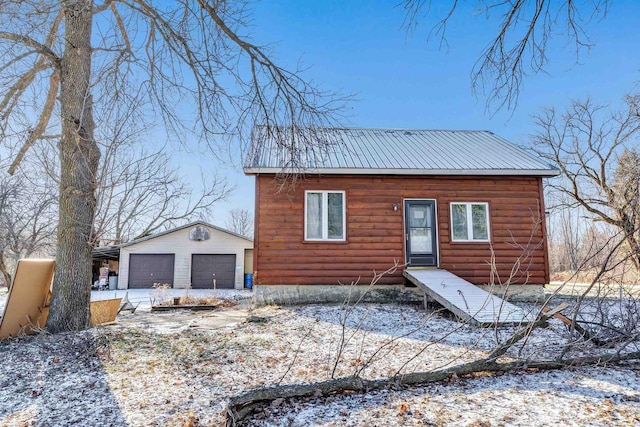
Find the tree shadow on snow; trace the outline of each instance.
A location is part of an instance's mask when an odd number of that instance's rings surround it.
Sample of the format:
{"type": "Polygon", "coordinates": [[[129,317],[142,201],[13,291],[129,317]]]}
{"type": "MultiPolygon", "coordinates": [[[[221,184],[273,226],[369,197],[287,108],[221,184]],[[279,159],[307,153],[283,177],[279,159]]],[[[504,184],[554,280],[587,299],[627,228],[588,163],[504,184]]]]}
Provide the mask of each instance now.
{"type": "Polygon", "coordinates": [[[99,355],[104,349],[103,337],[93,329],[85,332],[51,335],[44,333],[4,341],[0,341],[0,376],[2,382],[0,386],[0,424],[18,425],[58,426],[63,425],[113,425],[124,426],[128,425],[110,388],[99,355]]]}

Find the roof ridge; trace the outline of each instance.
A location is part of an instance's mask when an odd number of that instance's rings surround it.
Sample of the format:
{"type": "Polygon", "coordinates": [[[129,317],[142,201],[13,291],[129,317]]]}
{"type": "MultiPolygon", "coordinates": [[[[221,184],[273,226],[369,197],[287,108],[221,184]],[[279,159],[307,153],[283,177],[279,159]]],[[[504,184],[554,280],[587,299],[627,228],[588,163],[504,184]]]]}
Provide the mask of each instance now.
{"type": "Polygon", "coordinates": [[[384,128],[362,127],[353,127],[346,126],[342,127],[322,127],[322,129],[337,129],[360,130],[368,130],[391,131],[403,131],[426,132],[486,132],[493,133],[489,130],[475,129],[438,129],[416,128],[384,128]]]}
{"type": "MultiPolygon", "coordinates": [[[[334,130],[368,130],[391,131],[404,131],[427,132],[484,132],[493,134],[493,131],[485,129],[440,129],[418,128],[394,128],[392,127],[388,128],[349,126],[318,126],[317,129],[334,130]]],[[[265,125],[256,125],[256,127],[265,127],[265,125]]],[[[306,126],[307,128],[310,126],[306,126]]]]}
{"type": "Polygon", "coordinates": [[[301,140],[291,153],[275,142],[278,135],[265,135],[267,138],[253,140],[255,154],[244,164],[245,173],[277,173],[284,170],[319,171],[323,173],[344,173],[345,169],[353,173],[363,173],[428,174],[454,172],[458,174],[476,174],[480,171],[500,171],[515,175],[557,175],[557,170],[525,148],[487,130],[386,129],[381,128],[333,127],[299,129],[304,133],[309,132],[309,138],[301,140]],[[316,152],[313,137],[319,138],[321,148],[331,147],[325,151],[316,152]]]}
{"type": "Polygon", "coordinates": [[[165,230],[150,234],[121,244],[120,247],[125,247],[133,245],[141,242],[159,237],[175,232],[199,225],[214,229],[249,241],[253,241],[254,240],[239,234],[227,229],[210,223],[203,220],[196,220],[188,223],[165,230]]]}

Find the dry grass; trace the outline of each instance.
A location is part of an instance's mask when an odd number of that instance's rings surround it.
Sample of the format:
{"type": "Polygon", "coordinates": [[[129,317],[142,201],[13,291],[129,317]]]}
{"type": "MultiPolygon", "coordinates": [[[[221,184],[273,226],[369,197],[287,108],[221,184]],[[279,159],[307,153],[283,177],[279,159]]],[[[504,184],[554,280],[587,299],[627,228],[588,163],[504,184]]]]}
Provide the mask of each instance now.
{"type": "Polygon", "coordinates": [[[640,278],[637,272],[626,268],[617,270],[603,275],[595,285],[591,286],[595,279],[598,273],[598,269],[594,268],[578,272],[568,271],[556,272],[551,274],[550,279],[551,283],[545,286],[547,292],[551,292],[563,295],[567,295],[576,296],[585,293],[590,296],[606,297],[610,298],[629,297],[636,298],[640,297],[640,278]]]}
{"type": "MultiPolygon", "coordinates": [[[[607,285],[636,285],[640,284],[640,274],[631,268],[625,268],[621,267],[605,274],[600,279],[600,283],[607,285]]],[[[585,269],[577,272],[571,271],[566,271],[552,272],[550,276],[551,281],[578,283],[592,283],[597,276],[599,268],[595,268],[585,269]]]]}

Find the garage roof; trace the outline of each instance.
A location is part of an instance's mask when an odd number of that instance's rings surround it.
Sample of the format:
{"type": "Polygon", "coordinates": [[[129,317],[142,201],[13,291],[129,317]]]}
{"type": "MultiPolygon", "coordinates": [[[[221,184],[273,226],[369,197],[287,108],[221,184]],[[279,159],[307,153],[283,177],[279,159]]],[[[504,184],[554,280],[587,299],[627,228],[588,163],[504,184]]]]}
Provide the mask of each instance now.
{"type": "Polygon", "coordinates": [[[152,239],[172,233],[181,230],[197,226],[202,226],[220,231],[251,242],[253,242],[253,240],[244,236],[214,225],[201,221],[196,221],[168,230],[149,235],[138,239],[133,240],[129,242],[121,244],[120,247],[127,247],[133,245],[152,239]]]}
{"type": "Polygon", "coordinates": [[[201,221],[196,221],[168,230],[153,234],[118,245],[93,248],[93,259],[112,259],[117,260],[119,258],[120,248],[127,247],[133,245],[177,231],[197,226],[202,226],[220,231],[245,240],[249,242],[253,242],[253,240],[244,236],[211,224],[201,221]]]}
{"type": "Polygon", "coordinates": [[[99,259],[118,260],[120,252],[120,245],[114,245],[110,246],[106,246],[94,248],[92,252],[92,259],[99,259]]]}
{"type": "Polygon", "coordinates": [[[426,130],[347,128],[316,128],[300,129],[294,133],[288,128],[270,128],[259,126],[254,129],[251,148],[244,169],[246,174],[293,172],[307,172],[329,174],[382,174],[405,175],[508,175],[555,176],[559,174],[558,170],[524,149],[489,131],[461,130],[426,130]],[[287,141],[286,145],[279,141],[287,141]]]}

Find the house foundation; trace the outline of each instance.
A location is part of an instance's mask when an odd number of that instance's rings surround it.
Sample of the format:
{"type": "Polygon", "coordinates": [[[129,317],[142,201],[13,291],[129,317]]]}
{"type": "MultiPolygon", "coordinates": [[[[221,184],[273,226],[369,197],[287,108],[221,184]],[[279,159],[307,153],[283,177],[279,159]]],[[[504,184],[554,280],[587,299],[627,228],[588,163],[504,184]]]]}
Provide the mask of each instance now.
{"type": "Polygon", "coordinates": [[[257,306],[274,305],[319,304],[354,303],[358,301],[365,303],[379,303],[418,304],[423,302],[423,294],[419,289],[402,285],[378,285],[374,286],[362,285],[254,285],[253,304],[257,306]]]}
{"type": "MultiPolygon", "coordinates": [[[[253,285],[253,306],[278,305],[323,304],[331,304],[354,303],[358,301],[366,303],[420,304],[424,301],[424,294],[419,288],[400,285],[377,285],[372,287],[367,285],[253,285]]],[[[480,288],[511,301],[538,301],[544,299],[544,287],[540,285],[515,285],[507,286],[485,285],[480,288]]]]}
{"type": "Polygon", "coordinates": [[[505,299],[511,301],[531,302],[542,301],[545,297],[544,285],[533,285],[529,284],[525,285],[519,284],[506,285],[480,285],[479,287],[486,291],[505,299]]]}

